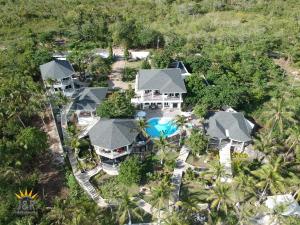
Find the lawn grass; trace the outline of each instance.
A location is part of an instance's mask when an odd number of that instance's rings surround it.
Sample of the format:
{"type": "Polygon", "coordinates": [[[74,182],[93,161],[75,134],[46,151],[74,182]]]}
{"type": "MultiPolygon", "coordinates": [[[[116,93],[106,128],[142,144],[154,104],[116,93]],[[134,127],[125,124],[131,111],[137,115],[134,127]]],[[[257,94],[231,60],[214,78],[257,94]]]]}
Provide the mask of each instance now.
{"type": "Polygon", "coordinates": [[[128,67],[136,69],[140,69],[141,67],[141,65],[143,61],[141,60],[136,61],[130,62],[126,61],[125,63],[125,67],[128,67]]]}
{"type": "Polygon", "coordinates": [[[205,167],[207,166],[207,162],[204,161],[209,159],[207,159],[207,155],[201,155],[198,157],[199,156],[194,156],[191,154],[190,153],[186,161],[187,163],[192,165],[196,167],[205,167]]]}
{"type": "Polygon", "coordinates": [[[118,181],[117,176],[113,176],[109,175],[102,171],[99,173],[91,178],[91,182],[95,188],[99,191],[101,196],[104,198],[112,199],[110,198],[116,198],[118,194],[121,194],[124,190],[128,190],[129,195],[134,196],[138,195],[140,187],[137,185],[125,186],[118,181]]]}

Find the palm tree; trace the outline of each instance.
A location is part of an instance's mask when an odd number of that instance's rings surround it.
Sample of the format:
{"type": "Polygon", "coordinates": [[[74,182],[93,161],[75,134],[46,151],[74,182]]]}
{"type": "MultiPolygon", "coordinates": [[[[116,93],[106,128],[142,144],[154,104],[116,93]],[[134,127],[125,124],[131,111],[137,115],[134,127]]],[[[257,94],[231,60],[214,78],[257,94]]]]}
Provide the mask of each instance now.
{"type": "Polygon", "coordinates": [[[264,132],[261,133],[260,132],[254,140],[254,148],[257,150],[266,154],[270,154],[271,156],[271,157],[275,155],[276,152],[280,146],[273,137],[269,135],[264,132]]]}
{"type": "Polygon", "coordinates": [[[211,161],[208,166],[208,171],[205,172],[205,174],[209,175],[211,177],[216,180],[218,180],[226,175],[226,172],[224,166],[218,161],[211,161]]]}
{"type": "Polygon", "coordinates": [[[159,153],[161,165],[163,165],[164,160],[165,160],[167,155],[166,154],[166,150],[171,147],[172,147],[172,146],[163,135],[160,135],[159,139],[155,139],[154,141],[154,145],[159,149],[159,153]]]}
{"type": "Polygon", "coordinates": [[[47,215],[47,219],[51,221],[51,224],[58,225],[70,224],[67,222],[71,215],[71,211],[68,207],[68,202],[67,204],[66,200],[62,200],[56,199],[54,205],[54,206],[51,210],[47,215]]]}
{"type": "Polygon", "coordinates": [[[218,210],[216,211],[223,210],[227,215],[228,209],[228,208],[232,206],[233,205],[232,194],[231,186],[228,185],[228,184],[217,181],[215,184],[215,186],[210,190],[210,194],[207,199],[207,200],[211,202],[211,208],[215,208],[218,210]]]}
{"type": "Polygon", "coordinates": [[[149,136],[147,132],[146,131],[147,128],[149,128],[149,126],[146,120],[144,119],[138,119],[136,122],[138,132],[142,133],[144,137],[148,138],[149,136]]]}
{"type": "Polygon", "coordinates": [[[77,157],[78,157],[80,146],[80,142],[78,138],[76,137],[72,137],[71,141],[70,142],[70,147],[74,150],[76,158],[77,157]]]}
{"type": "Polygon", "coordinates": [[[288,129],[287,132],[289,135],[289,136],[286,140],[286,144],[288,144],[290,146],[284,157],[284,161],[285,161],[289,154],[293,149],[295,146],[299,146],[300,144],[300,126],[293,126],[288,129]]]}
{"type": "Polygon", "coordinates": [[[164,223],[162,224],[169,225],[189,225],[189,223],[184,219],[180,213],[176,212],[172,212],[169,216],[166,217],[166,219],[164,219],[164,223]]]}
{"type": "Polygon", "coordinates": [[[184,116],[180,115],[177,115],[175,118],[175,123],[179,129],[180,130],[180,134],[179,145],[181,144],[182,140],[183,129],[185,124],[185,120],[186,120],[184,116]]]}
{"type": "Polygon", "coordinates": [[[286,100],[282,97],[279,99],[272,99],[269,104],[267,108],[262,115],[264,117],[267,119],[267,125],[270,129],[270,131],[269,135],[271,135],[275,128],[278,127],[280,132],[283,132],[284,129],[289,122],[295,122],[294,118],[295,114],[292,108],[286,104],[286,100]]]}
{"type": "Polygon", "coordinates": [[[161,220],[161,211],[166,205],[166,201],[168,201],[172,190],[172,188],[169,182],[163,181],[158,185],[158,186],[153,188],[152,191],[152,196],[150,200],[151,204],[152,202],[152,207],[154,207],[158,209],[158,224],[160,224],[161,220]]]}
{"type": "Polygon", "coordinates": [[[130,223],[131,225],[131,216],[133,216],[141,220],[142,220],[142,217],[138,207],[133,201],[131,196],[128,194],[128,190],[126,190],[117,198],[118,202],[118,222],[121,224],[125,224],[127,220],[129,225],[130,223]]]}
{"type": "Polygon", "coordinates": [[[271,163],[265,164],[263,165],[258,169],[250,172],[257,180],[257,182],[255,186],[261,190],[262,190],[261,197],[260,195],[259,202],[260,202],[266,194],[267,194],[268,190],[273,194],[275,194],[279,192],[284,192],[285,188],[285,179],[281,176],[280,171],[280,165],[283,157],[279,157],[275,160],[271,161],[271,163]]]}
{"type": "Polygon", "coordinates": [[[182,212],[182,217],[184,217],[184,219],[188,219],[189,216],[200,211],[201,209],[199,206],[199,202],[207,197],[207,191],[192,192],[191,193],[187,187],[182,187],[180,193],[180,201],[176,202],[176,204],[175,205],[180,208],[180,212],[182,212]]]}

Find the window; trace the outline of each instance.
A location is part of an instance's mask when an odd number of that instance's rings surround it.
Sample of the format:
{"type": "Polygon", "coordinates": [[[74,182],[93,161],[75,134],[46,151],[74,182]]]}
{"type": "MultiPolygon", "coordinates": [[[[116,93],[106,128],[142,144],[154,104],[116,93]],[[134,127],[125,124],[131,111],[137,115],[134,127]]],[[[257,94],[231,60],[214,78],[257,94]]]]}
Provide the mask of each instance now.
{"type": "Polygon", "coordinates": [[[65,89],[69,89],[73,87],[70,85],[69,85],[65,87],[65,89]]]}

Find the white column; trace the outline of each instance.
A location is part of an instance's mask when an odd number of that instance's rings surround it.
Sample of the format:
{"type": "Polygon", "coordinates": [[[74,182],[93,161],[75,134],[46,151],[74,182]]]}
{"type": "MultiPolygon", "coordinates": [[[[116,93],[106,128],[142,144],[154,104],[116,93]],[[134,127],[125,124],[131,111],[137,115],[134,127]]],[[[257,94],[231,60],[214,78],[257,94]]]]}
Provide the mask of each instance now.
{"type": "Polygon", "coordinates": [[[242,152],[244,150],[244,146],[245,142],[242,142],[242,152]]]}
{"type": "Polygon", "coordinates": [[[129,152],[129,146],[127,144],[126,149],[126,151],[129,152]]]}
{"type": "Polygon", "coordinates": [[[141,94],[141,100],[144,101],[144,97],[145,91],[142,91],[141,94]]]}
{"type": "Polygon", "coordinates": [[[64,87],[62,82],[62,78],[60,81],[62,92],[65,93],[64,87]]]}

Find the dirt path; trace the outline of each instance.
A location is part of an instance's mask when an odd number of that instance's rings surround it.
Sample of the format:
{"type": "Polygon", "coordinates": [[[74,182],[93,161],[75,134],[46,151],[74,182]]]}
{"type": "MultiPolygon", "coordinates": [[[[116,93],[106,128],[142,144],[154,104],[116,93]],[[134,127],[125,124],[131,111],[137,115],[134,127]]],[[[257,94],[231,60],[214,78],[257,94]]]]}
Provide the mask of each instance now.
{"type": "Polygon", "coordinates": [[[63,167],[64,163],[64,159],[62,146],[60,142],[59,135],[52,115],[50,109],[48,109],[48,116],[46,120],[46,126],[43,126],[43,130],[48,134],[49,145],[49,149],[39,158],[39,161],[37,166],[40,172],[38,187],[39,187],[39,196],[46,204],[51,205],[55,197],[58,196],[64,198],[67,193],[67,189],[64,184],[65,182],[65,172],[63,167]]]}
{"type": "Polygon", "coordinates": [[[120,48],[114,48],[113,50],[116,60],[112,65],[112,71],[108,78],[110,78],[108,82],[109,88],[113,88],[128,89],[130,83],[134,88],[134,83],[124,82],[122,80],[122,72],[125,67],[126,63],[126,62],[124,59],[124,50],[120,48]]]}
{"type": "MultiPolygon", "coordinates": [[[[300,80],[300,70],[292,66],[289,60],[285,60],[284,58],[279,58],[281,59],[274,59],[274,63],[280,67],[290,76],[292,84],[293,85],[299,82],[300,80]]],[[[299,86],[298,84],[297,86],[299,86]]]]}

